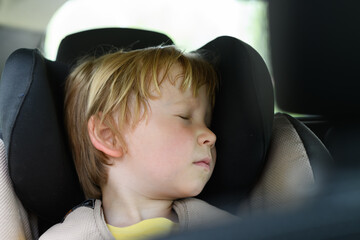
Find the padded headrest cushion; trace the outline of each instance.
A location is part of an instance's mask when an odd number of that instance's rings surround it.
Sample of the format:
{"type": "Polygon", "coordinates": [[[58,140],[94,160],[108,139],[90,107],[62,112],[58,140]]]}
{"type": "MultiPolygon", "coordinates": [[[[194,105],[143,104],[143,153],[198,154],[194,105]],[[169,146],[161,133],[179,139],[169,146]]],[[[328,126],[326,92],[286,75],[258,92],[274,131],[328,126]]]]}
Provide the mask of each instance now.
{"type": "Polygon", "coordinates": [[[274,112],[274,99],[271,78],[265,63],[257,51],[247,44],[235,38],[225,36],[215,39],[198,50],[206,50],[205,55],[215,66],[220,76],[220,87],[215,106],[211,128],[217,136],[216,144],[218,156],[214,173],[202,194],[201,197],[218,206],[216,198],[221,197],[220,201],[226,198],[237,203],[248,194],[259,177],[264,165],[271,135],[274,112]]]}
{"type": "Polygon", "coordinates": [[[359,115],[360,101],[359,95],[360,85],[359,57],[360,53],[360,33],[359,29],[360,15],[358,10],[360,6],[360,1],[346,1],[330,0],[326,1],[272,0],[269,3],[269,10],[272,58],[277,104],[282,110],[295,113],[325,115],[338,115],[342,119],[344,114],[359,115]]]}
{"type": "Polygon", "coordinates": [[[78,59],[84,56],[90,55],[99,56],[112,50],[116,47],[120,47],[126,50],[131,50],[144,48],[152,46],[162,45],[170,45],[174,42],[167,36],[157,32],[136,29],[118,28],[106,28],[102,29],[94,29],[76,33],[66,36],[61,42],[58,51],[56,61],[63,62],[61,63],[75,64],[78,59]]]}
{"type": "Polygon", "coordinates": [[[8,156],[9,173],[14,185],[16,193],[26,209],[30,210],[44,220],[55,223],[60,220],[69,209],[84,199],[67,145],[67,139],[63,122],[63,95],[64,81],[68,73],[68,66],[45,60],[37,50],[20,49],[13,53],[6,62],[0,87],[0,97],[1,127],[3,131],[3,137],[8,156]]]}
{"type": "MultiPolygon", "coordinates": [[[[68,67],[58,62],[51,62],[44,59],[38,51],[22,49],[12,54],[6,64],[0,88],[0,99],[1,125],[4,135],[4,141],[8,152],[10,173],[17,195],[26,208],[32,211],[38,216],[51,222],[56,222],[61,220],[65,213],[75,205],[83,200],[83,195],[79,185],[68,148],[63,122],[63,93],[64,81],[68,73],[68,67]]],[[[218,138],[217,142],[218,156],[216,169],[212,178],[201,197],[216,205],[216,197],[226,198],[230,196],[233,201],[237,201],[246,196],[256,181],[263,167],[270,138],[273,115],[273,92],[269,73],[263,61],[257,52],[248,45],[234,38],[228,37],[219,37],[200,49],[207,50],[207,58],[216,59],[214,63],[221,78],[220,88],[214,112],[212,127],[218,138]]]]}

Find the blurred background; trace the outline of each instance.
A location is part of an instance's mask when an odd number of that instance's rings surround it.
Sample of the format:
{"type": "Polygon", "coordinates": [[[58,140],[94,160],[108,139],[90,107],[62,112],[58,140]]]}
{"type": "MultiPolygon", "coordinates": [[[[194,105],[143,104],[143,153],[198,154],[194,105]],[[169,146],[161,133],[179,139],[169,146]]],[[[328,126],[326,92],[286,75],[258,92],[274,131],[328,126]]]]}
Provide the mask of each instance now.
{"type": "Polygon", "coordinates": [[[235,0],[151,0],[65,0],[0,0],[0,73],[8,56],[15,50],[19,48],[39,48],[49,60],[55,60],[58,45],[63,38],[69,34],[89,29],[109,27],[119,27],[145,29],[165,33],[181,48],[187,51],[196,49],[218,36],[227,35],[236,37],[246,42],[255,48],[260,53],[267,63],[271,67],[269,52],[268,26],[267,15],[267,1],[235,0]]]}

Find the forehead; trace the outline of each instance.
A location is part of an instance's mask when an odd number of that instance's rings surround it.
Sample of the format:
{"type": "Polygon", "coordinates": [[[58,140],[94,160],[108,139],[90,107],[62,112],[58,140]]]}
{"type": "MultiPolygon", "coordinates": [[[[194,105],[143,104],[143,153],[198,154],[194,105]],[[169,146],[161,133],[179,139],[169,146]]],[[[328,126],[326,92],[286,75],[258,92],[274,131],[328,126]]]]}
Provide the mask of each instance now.
{"type": "Polygon", "coordinates": [[[161,71],[158,77],[161,82],[159,88],[155,94],[155,98],[160,99],[168,104],[179,104],[183,103],[188,104],[193,106],[198,105],[201,103],[210,104],[210,100],[207,91],[207,86],[206,84],[200,87],[196,87],[199,89],[194,89],[193,85],[197,85],[193,82],[198,80],[196,79],[191,79],[192,75],[189,79],[184,79],[185,75],[184,69],[180,63],[176,63],[170,67],[167,71],[164,69],[161,71]],[[183,85],[184,81],[190,81],[185,83],[183,85]]]}
{"type": "Polygon", "coordinates": [[[183,66],[179,63],[175,63],[166,71],[167,70],[163,68],[160,73],[158,77],[161,79],[165,80],[164,81],[162,84],[170,83],[178,87],[181,85],[184,79],[184,70],[183,66]],[[167,74],[166,75],[166,76],[163,75],[167,74]]]}
{"type": "Polygon", "coordinates": [[[162,104],[166,106],[173,107],[180,107],[182,110],[184,107],[193,109],[196,108],[202,108],[206,109],[211,108],[210,102],[206,93],[206,87],[204,86],[200,87],[196,96],[194,94],[192,89],[188,88],[185,90],[181,90],[180,84],[173,85],[170,81],[166,81],[161,87],[161,94],[159,99],[162,104]]]}
{"type": "MultiPolygon", "coordinates": [[[[193,90],[190,86],[185,89],[181,89],[184,79],[185,76],[183,67],[178,63],[171,66],[172,67],[168,70],[167,74],[164,79],[160,86],[160,97],[167,97],[172,98],[174,99],[179,97],[187,99],[190,101],[195,99],[193,92],[193,90]]],[[[164,77],[164,76],[160,74],[160,78],[164,77]]]]}

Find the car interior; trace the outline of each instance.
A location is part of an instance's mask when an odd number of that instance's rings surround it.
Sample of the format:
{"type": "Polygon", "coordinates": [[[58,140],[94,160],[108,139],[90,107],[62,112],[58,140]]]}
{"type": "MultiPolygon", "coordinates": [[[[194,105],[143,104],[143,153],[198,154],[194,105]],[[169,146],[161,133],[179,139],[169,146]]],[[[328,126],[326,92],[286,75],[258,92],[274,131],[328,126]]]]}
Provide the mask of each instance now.
{"type": "MultiPolygon", "coordinates": [[[[359,83],[356,58],[359,48],[360,31],[356,31],[359,17],[355,10],[358,3],[354,2],[328,1],[312,2],[272,0],[268,2],[268,10],[272,71],[257,50],[242,40],[231,36],[217,36],[195,50],[204,56],[216,69],[221,81],[212,117],[211,129],[217,136],[217,164],[212,177],[199,197],[213,205],[239,216],[240,220],[224,225],[169,236],[164,239],[239,239],[357,239],[360,235],[358,224],[360,217],[358,165],[359,115],[356,110],[360,103],[357,91],[359,83]]],[[[115,49],[139,49],[151,46],[174,44],[171,36],[155,31],[132,28],[111,27],[86,30],[67,35],[60,43],[55,60],[48,60],[40,50],[33,48],[21,48],[13,52],[7,59],[2,71],[0,86],[0,196],[0,235],[7,239],[36,239],[54,224],[61,222],[68,211],[85,200],[73,164],[63,120],[64,83],[71,68],[82,58],[89,55],[100,56],[115,49]]]]}

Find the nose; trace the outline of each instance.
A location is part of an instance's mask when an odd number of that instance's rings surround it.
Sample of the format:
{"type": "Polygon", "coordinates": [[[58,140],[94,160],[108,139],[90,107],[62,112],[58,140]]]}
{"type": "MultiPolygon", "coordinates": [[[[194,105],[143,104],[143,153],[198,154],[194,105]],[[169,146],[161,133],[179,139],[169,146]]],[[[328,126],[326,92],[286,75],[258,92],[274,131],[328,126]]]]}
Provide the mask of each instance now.
{"type": "Polygon", "coordinates": [[[198,141],[199,145],[206,145],[211,147],[212,149],[215,145],[216,139],[216,135],[208,128],[207,127],[203,129],[205,130],[201,132],[198,137],[198,141]]]}

